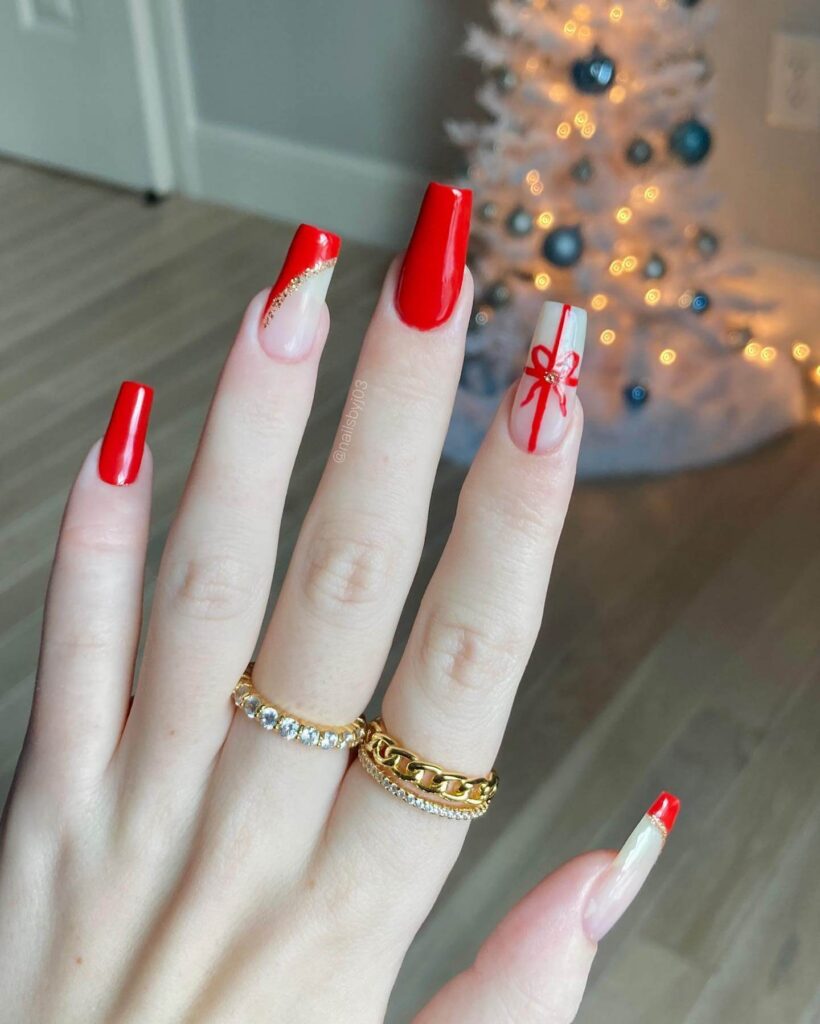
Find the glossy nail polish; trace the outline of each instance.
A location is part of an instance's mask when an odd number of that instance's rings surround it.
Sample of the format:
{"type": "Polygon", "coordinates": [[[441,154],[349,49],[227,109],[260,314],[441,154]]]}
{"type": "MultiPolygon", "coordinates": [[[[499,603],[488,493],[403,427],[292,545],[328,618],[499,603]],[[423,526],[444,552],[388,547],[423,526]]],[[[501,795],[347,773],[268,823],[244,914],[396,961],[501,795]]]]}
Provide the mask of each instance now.
{"type": "Polygon", "coordinates": [[[511,436],[518,447],[530,453],[541,453],[557,448],[566,433],[575,403],[585,341],[587,318],[585,310],[566,304],[548,301],[542,308],[526,363],[512,406],[510,422],[511,436]]]}
{"type": "Polygon", "coordinates": [[[341,240],[336,234],[302,223],[295,233],[279,275],[268,296],[260,321],[260,343],[269,356],[286,361],[299,361],[310,352],[320,320],[323,305],[341,245],[341,240]]]}
{"type": "Polygon", "coordinates": [[[595,883],[585,909],[584,928],[589,938],[597,943],[606,935],[632,903],[655,864],[674,825],[680,808],[680,800],[671,794],[662,792],[643,817],[614,860],[595,883]]]}
{"type": "Polygon", "coordinates": [[[472,196],[471,190],[431,183],[426,191],[412,236],[399,273],[395,297],[396,310],[403,321],[411,327],[425,331],[439,326],[449,319],[461,291],[469,237],[472,196]]]}
{"type": "Polygon", "coordinates": [[[137,478],[142,460],[153,396],[153,390],[145,384],[127,381],[122,383],[113,408],[110,420],[101,445],[98,463],[98,472],[101,480],[112,485],[121,486],[133,483],[137,478]]]}

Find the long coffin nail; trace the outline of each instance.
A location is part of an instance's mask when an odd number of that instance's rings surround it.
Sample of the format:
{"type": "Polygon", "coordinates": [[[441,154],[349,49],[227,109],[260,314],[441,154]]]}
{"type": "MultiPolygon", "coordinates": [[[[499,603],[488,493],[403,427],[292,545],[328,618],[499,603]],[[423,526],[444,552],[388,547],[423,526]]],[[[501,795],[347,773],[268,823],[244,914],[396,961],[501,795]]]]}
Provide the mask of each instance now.
{"type": "Polygon", "coordinates": [[[130,381],[122,382],[113,408],[110,420],[101,445],[98,463],[98,472],[101,480],[112,485],[121,486],[133,483],[137,478],[142,460],[153,396],[153,390],[146,385],[130,381]]]}
{"type": "Polygon", "coordinates": [[[542,453],[556,448],[565,435],[575,403],[579,374],[584,348],[587,319],[586,310],[565,304],[549,301],[542,307],[525,368],[514,399],[510,422],[511,435],[517,446],[528,452],[542,453]]]}
{"type": "Polygon", "coordinates": [[[663,791],[649,809],[611,864],[597,881],[591,893],[585,910],[584,927],[589,938],[597,943],[606,935],[632,903],[655,864],[674,825],[680,808],[680,799],[663,791]]]}
{"type": "Polygon", "coordinates": [[[341,244],[341,239],[335,234],[303,223],[296,231],[279,275],[270,292],[262,314],[260,326],[260,342],[267,355],[286,361],[297,361],[309,354],[319,324],[322,308],[341,244]]]}
{"type": "Polygon", "coordinates": [[[449,319],[461,291],[469,237],[472,196],[471,190],[430,183],[427,189],[418,216],[417,221],[400,270],[395,295],[395,305],[401,319],[410,326],[425,331],[439,326],[449,319]]]}

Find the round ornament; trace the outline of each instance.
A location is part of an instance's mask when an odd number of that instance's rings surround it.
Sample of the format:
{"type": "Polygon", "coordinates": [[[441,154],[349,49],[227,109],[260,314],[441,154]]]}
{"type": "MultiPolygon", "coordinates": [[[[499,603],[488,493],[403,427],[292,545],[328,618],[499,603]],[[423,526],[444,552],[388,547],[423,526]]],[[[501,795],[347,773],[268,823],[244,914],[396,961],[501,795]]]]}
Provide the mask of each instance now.
{"type": "Polygon", "coordinates": [[[639,382],[634,382],[627,385],[624,391],[624,398],[628,406],[635,408],[640,408],[649,400],[649,390],[647,386],[639,382]]]}
{"type": "Polygon", "coordinates": [[[704,228],[700,228],[697,233],[695,239],[695,245],[699,253],[706,258],[713,256],[717,251],[719,247],[719,240],[716,234],[709,230],[704,228]]]}
{"type": "Polygon", "coordinates": [[[655,280],[663,278],[666,274],[667,268],[665,260],[658,253],[652,253],[647,260],[643,270],[643,274],[646,279],[655,280]]]}
{"type": "Polygon", "coordinates": [[[653,147],[649,141],[642,137],[635,137],[629,144],[626,150],[626,159],[632,166],[642,166],[650,162],[654,153],[653,147]]]}
{"type": "Polygon", "coordinates": [[[693,117],[679,123],[671,130],[668,142],[671,153],[687,166],[692,166],[701,162],[709,153],[712,141],[711,132],[706,126],[693,117]]]}
{"type": "Polygon", "coordinates": [[[692,8],[696,6],[699,2],[699,0],[678,0],[679,5],[685,8],[692,8]]]}
{"type": "Polygon", "coordinates": [[[698,291],[693,294],[690,309],[695,313],[700,315],[706,312],[710,306],[710,298],[704,291],[698,291]]]}
{"type": "Polygon", "coordinates": [[[614,61],[596,47],[592,52],[589,57],[576,60],[571,66],[571,78],[577,90],[582,93],[592,95],[599,95],[607,92],[614,82],[616,67],[614,61]]]}
{"type": "Polygon", "coordinates": [[[491,307],[497,309],[507,305],[510,301],[511,297],[511,290],[508,284],[504,280],[499,280],[490,285],[487,290],[485,296],[485,303],[491,307]]]}
{"type": "Polygon", "coordinates": [[[470,320],[469,330],[475,332],[483,330],[491,321],[493,317],[493,310],[490,306],[482,304],[473,308],[470,320]]]}
{"type": "Polygon", "coordinates": [[[509,234],[515,237],[523,237],[531,233],[533,229],[534,223],[532,215],[523,207],[520,206],[511,211],[506,222],[506,227],[509,234]]]}
{"type": "Polygon", "coordinates": [[[591,160],[587,157],[583,157],[574,163],[570,169],[570,177],[578,184],[586,184],[590,182],[594,176],[594,167],[591,160]]]}
{"type": "Polygon", "coordinates": [[[579,261],[583,253],[584,244],[582,234],[579,226],[559,226],[551,230],[545,237],[543,245],[543,255],[549,262],[555,266],[564,268],[572,266],[579,261]]]}
{"type": "Polygon", "coordinates": [[[510,93],[518,86],[518,77],[514,70],[506,66],[502,66],[495,69],[493,74],[493,78],[498,89],[503,93],[510,93]]]}
{"type": "Polygon", "coordinates": [[[498,207],[496,203],[492,201],[486,201],[479,206],[478,211],[478,215],[481,220],[485,222],[492,222],[497,218],[498,212],[498,207]]]}

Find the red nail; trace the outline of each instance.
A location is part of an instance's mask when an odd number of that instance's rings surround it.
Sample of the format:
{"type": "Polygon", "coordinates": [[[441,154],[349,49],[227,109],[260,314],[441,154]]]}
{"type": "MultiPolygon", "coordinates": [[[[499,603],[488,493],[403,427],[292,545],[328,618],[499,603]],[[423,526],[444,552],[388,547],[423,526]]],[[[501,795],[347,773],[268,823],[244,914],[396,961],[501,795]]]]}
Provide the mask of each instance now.
{"type": "Polygon", "coordinates": [[[663,826],[667,834],[671,833],[680,809],[680,800],[675,796],[665,791],[660,793],[656,800],[647,811],[647,816],[654,818],[663,826]]]}
{"type": "Polygon", "coordinates": [[[427,189],[399,275],[395,299],[396,308],[402,320],[410,326],[422,330],[429,330],[441,325],[450,317],[461,290],[469,237],[472,194],[470,190],[431,183],[427,189]]]}
{"type": "Polygon", "coordinates": [[[305,224],[301,224],[294,235],[283,265],[277,279],[270,292],[262,316],[262,326],[267,327],[286,296],[297,289],[308,277],[319,273],[325,269],[332,269],[340,250],[341,244],[340,237],[328,231],[305,224]]]}
{"type": "Polygon", "coordinates": [[[136,480],[142,460],[153,395],[153,389],[143,384],[127,381],[121,385],[100,450],[98,466],[99,476],[104,482],[118,486],[131,484],[136,480]]]}

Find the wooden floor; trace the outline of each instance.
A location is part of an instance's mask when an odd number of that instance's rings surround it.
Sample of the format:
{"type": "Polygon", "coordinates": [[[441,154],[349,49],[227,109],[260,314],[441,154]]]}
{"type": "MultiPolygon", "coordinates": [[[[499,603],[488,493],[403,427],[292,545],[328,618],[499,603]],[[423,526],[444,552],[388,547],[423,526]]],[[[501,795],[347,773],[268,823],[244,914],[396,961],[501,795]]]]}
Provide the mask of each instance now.
{"type": "MultiPolygon", "coordinates": [[[[491,817],[472,828],[465,853],[411,952],[395,992],[389,1020],[400,1023],[447,975],[468,961],[480,937],[516,898],[561,861],[587,848],[620,844],[655,793],[665,786],[684,798],[680,825],[638,903],[602,946],[580,1021],[592,1024],[807,1024],[820,1021],[820,607],[820,430],[815,425],[729,466],[659,480],[578,486],[557,563],[544,628],[514,711],[499,766],[505,785],[491,817]]],[[[158,385],[151,439],[157,467],[148,577],[151,581],[217,372],[247,297],[270,281],[291,232],[287,226],[175,198],[150,208],[131,195],[9,163],[0,163],[0,466],[0,787],[5,793],[27,720],[45,582],[64,497],[79,461],[104,426],[118,381],[131,376],[158,385]]],[[[360,339],[387,256],[348,244],[332,285],[333,330],[323,363],[316,407],[285,514],[284,564],[328,450],[360,339]]],[[[462,473],[443,465],[434,497],[426,555],[392,657],[401,648],[419,593],[447,537],[462,473]]]]}

